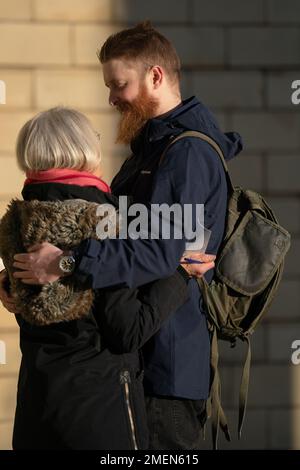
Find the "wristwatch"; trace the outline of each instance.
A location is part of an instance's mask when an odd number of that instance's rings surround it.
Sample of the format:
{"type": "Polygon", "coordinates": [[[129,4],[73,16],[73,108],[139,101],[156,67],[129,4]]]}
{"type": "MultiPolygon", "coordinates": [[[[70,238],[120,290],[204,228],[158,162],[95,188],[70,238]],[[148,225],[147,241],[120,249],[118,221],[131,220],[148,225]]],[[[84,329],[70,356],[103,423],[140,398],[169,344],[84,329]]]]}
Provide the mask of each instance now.
{"type": "Polygon", "coordinates": [[[72,255],[63,255],[60,257],[59,264],[59,269],[65,274],[72,274],[75,268],[75,257],[72,255]]]}

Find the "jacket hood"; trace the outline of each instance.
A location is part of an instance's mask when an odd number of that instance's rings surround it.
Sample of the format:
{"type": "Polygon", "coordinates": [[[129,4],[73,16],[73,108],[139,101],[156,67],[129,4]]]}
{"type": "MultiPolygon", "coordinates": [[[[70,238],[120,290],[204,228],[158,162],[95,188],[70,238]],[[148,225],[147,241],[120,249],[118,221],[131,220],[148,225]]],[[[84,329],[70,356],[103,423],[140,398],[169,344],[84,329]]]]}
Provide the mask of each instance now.
{"type": "Polygon", "coordinates": [[[242,150],[243,146],[241,136],[236,132],[229,132],[223,133],[219,127],[216,119],[209,109],[195,97],[191,97],[175,108],[166,114],[149,120],[141,133],[138,137],[132,144],[132,149],[134,153],[138,153],[142,150],[141,146],[150,144],[168,136],[170,138],[179,134],[187,130],[199,131],[206,134],[218,143],[222,150],[226,160],[230,160],[242,150]]]}

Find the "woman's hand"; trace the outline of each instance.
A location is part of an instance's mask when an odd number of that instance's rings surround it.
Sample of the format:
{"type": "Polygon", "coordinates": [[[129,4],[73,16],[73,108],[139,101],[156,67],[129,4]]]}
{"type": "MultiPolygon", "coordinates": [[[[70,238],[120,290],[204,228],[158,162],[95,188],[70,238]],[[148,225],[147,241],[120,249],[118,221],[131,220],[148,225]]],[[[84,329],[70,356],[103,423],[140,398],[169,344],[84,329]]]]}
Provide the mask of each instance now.
{"type": "Polygon", "coordinates": [[[182,257],[180,261],[182,266],[187,272],[191,277],[196,277],[200,278],[209,270],[214,268],[215,264],[214,262],[217,256],[208,254],[195,252],[191,253],[190,251],[189,253],[185,252],[182,257]],[[190,263],[185,258],[191,259],[196,261],[200,261],[200,263],[190,263]]]}
{"type": "Polygon", "coordinates": [[[16,307],[13,296],[10,296],[8,292],[6,287],[8,282],[8,279],[6,270],[4,270],[0,272],[0,300],[4,307],[10,312],[16,314],[16,307]]]}

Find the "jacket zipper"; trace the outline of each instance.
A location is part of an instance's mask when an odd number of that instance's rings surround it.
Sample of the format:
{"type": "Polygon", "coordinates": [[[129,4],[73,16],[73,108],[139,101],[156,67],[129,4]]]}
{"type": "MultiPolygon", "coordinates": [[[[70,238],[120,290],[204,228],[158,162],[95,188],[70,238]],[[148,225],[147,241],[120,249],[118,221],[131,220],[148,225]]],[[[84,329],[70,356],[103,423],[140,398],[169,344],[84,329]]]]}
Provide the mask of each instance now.
{"type": "Polygon", "coordinates": [[[130,401],[130,390],[129,385],[131,382],[130,372],[127,370],[125,370],[120,373],[120,382],[123,386],[124,384],[125,396],[125,401],[129,420],[131,433],[132,440],[133,442],[134,450],[138,450],[136,435],[135,423],[134,422],[132,409],[130,401]]]}

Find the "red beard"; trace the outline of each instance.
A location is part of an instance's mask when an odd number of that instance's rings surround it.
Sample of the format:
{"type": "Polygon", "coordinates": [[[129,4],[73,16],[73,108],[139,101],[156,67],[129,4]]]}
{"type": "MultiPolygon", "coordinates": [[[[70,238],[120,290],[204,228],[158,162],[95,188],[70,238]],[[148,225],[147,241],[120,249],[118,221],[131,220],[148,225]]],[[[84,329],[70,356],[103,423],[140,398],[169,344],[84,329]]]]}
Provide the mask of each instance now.
{"type": "Polygon", "coordinates": [[[119,102],[116,106],[121,114],[121,119],[119,125],[118,133],[116,143],[129,144],[131,141],[136,138],[147,121],[154,116],[158,105],[156,101],[148,95],[146,88],[142,87],[137,98],[132,103],[124,102],[119,102]]]}

